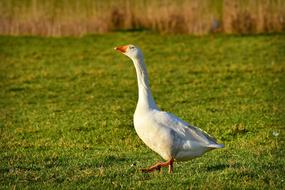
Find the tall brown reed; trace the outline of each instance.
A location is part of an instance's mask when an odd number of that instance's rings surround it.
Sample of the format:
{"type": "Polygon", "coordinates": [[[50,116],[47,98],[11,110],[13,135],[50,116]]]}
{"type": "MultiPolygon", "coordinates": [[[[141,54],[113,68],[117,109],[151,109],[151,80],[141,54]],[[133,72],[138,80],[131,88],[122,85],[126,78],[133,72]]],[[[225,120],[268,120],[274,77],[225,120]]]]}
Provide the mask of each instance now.
{"type": "Polygon", "coordinates": [[[200,35],[206,34],[212,32],[239,33],[249,33],[280,32],[285,30],[285,0],[203,0],[199,1],[193,0],[165,0],[161,1],[143,0],[106,0],[102,1],[88,0],[51,0],[47,1],[37,0],[0,0],[0,34],[17,35],[63,36],[70,35],[78,36],[90,33],[101,33],[123,29],[148,29],[158,31],[162,33],[182,33],[200,35]]]}
{"type": "Polygon", "coordinates": [[[227,33],[251,33],[274,32],[279,32],[284,31],[285,27],[285,1],[281,0],[253,0],[249,1],[241,0],[224,0],[224,8],[223,21],[224,31],[227,33]]]}

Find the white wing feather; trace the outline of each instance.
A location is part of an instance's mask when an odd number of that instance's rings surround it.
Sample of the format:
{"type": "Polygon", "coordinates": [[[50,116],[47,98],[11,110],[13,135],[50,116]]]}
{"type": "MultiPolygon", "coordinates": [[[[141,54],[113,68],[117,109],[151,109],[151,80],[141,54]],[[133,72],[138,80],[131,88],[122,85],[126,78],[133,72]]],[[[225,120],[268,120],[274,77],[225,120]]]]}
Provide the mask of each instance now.
{"type": "Polygon", "coordinates": [[[205,144],[205,146],[211,144],[217,144],[216,139],[211,136],[200,128],[189,125],[188,123],[184,121],[172,114],[167,112],[160,111],[156,111],[154,114],[155,121],[159,124],[172,129],[173,130],[182,138],[193,141],[196,141],[201,144],[205,144]]]}

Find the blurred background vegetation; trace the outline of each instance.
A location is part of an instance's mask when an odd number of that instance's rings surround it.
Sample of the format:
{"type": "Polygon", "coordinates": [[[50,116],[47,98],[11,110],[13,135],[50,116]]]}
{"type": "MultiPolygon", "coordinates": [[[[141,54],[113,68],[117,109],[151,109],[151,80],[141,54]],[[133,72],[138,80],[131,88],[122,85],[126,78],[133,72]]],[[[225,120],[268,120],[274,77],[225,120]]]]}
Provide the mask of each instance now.
{"type": "Polygon", "coordinates": [[[148,30],[157,31],[161,33],[181,33],[199,35],[218,32],[224,33],[247,34],[263,33],[282,32],[285,30],[285,0],[203,0],[199,1],[193,0],[163,0],[159,1],[151,0],[106,0],[102,1],[98,0],[26,0],[0,0],[0,34],[9,35],[31,35],[54,36],[79,36],[91,33],[103,33],[118,30],[148,30]]]}

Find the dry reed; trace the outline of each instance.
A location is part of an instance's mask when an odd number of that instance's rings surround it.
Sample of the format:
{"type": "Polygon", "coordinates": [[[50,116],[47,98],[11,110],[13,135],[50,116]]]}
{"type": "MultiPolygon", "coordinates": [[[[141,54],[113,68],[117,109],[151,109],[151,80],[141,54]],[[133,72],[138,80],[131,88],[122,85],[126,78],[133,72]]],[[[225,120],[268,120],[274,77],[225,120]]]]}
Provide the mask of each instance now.
{"type": "Polygon", "coordinates": [[[285,0],[203,0],[199,1],[193,0],[179,0],[175,1],[167,0],[160,1],[142,0],[107,0],[103,1],[85,0],[80,1],[72,0],[51,0],[47,1],[37,0],[0,0],[0,34],[5,35],[31,35],[54,36],[78,36],[90,33],[102,33],[117,30],[147,29],[161,32],[162,33],[182,33],[200,35],[207,34],[213,32],[236,33],[250,33],[281,32],[285,30],[285,0]]]}

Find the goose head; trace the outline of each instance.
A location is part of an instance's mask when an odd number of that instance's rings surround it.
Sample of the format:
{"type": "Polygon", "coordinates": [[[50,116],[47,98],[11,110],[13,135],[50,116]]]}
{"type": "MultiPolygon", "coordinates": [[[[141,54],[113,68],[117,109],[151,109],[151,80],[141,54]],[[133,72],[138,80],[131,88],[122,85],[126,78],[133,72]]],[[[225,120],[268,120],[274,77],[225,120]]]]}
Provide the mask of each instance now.
{"type": "Polygon", "coordinates": [[[143,55],[140,49],[134,45],[130,45],[132,44],[128,45],[116,47],[114,49],[122,53],[127,56],[131,59],[133,60],[136,59],[142,59],[143,57],[143,55]]]}

